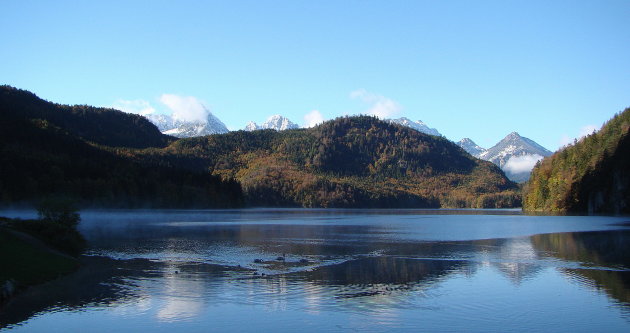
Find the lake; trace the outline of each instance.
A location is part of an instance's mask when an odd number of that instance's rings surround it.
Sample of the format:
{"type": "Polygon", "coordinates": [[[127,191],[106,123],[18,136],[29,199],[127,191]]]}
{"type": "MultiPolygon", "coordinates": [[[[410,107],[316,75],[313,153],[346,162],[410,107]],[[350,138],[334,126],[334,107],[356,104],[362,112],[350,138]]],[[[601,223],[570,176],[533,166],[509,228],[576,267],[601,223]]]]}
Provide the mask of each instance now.
{"type": "MultiPolygon", "coordinates": [[[[82,268],[73,274],[30,289],[14,298],[0,313],[2,331],[20,332],[117,331],[180,332],[234,331],[245,332],[296,331],[434,332],[441,331],[492,332],[519,331],[630,332],[630,218],[595,216],[526,216],[515,210],[345,210],[323,209],[249,209],[243,210],[85,211],[79,228],[90,244],[82,268]]],[[[33,212],[7,211],[0,215],[30,217],[33,212]]]]}

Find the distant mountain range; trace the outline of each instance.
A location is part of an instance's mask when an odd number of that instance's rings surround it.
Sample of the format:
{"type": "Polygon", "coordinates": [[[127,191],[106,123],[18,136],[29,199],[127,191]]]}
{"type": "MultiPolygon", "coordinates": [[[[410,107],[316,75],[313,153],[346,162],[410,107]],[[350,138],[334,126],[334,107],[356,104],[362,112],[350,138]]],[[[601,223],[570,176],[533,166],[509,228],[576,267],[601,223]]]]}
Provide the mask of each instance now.
{"type": "Polygon", "coordinates": [[[499,166],[505,172],[507,177],[512,180],[518,182],[528,181],[531,170],[537,162],[543,158],[553,153],[530,139],[523,137],[516,132],[512,132],[494,146],[488,149],[482,148],[469,138],[461,139],[457,144],[472,155],[481,159],[489,161],[499,166]]]}
{"type": "MultiPolygon", "coordinates": [[[[226,133],[230,130],[215,116],[209,111],[207,121],[203,122],[197,121],[187,121],[174,118],[168,115],[160,114],[149,114],[144,116],[155,125],[162,133],[181,138],[185,138],[226,133]]],[[[253,121],[249,121],[242,130],[249,131],[269,129],[280,131],[299,128],[301,127],[287,118],[281,115],[273,115],[260,125],[253,121]]],[[[421,121],[413,121],[407,118],[404,117],[396,119],[387,119],[384,121],[405,126],[426,134],[438,136],[443,136],[435,128],[431,128],[421,121]]]]}
{"type": "MultiPolygon", "coordinates": [[[[456,143],[470,154],[478,158],[494,163],[502,169],[510,180],[518,182],[524,182],[528,180],[530,173],[536,162],[547,156],[549,156],[553,153],[532,140],[521,136],[516,132],[512,132],[502,140],[492,147],[488,149],[479,146],[472,139],[465,138],[456,143]]],[[[414,122],[406,117],[395,119],[387,119],[388,122],[397,124],[408,127],[429,135],[442,136],[440,132],[434,128],[431,128],[423,122],[419,120],[414,122]]]]}
{"type": "MultiPolygon", "coordinates": [[[[488,149],[481,147],[469,138],[463,139],[456,143],[470,154],[478,158],[492,162],[501,168],[511,181],[522,182],[527,181],[531,170],[537,161],[552,154],[551,152],[532,140],[521,136],[516,132],[512,132],[502,140],[494,146],[488,149]]],[[[207,122],[189,122],[175,119],[167,115],[146,115],[148,119],[155,124],[162,133],[180,138],[184,138],[227,133],[229,129],[217,118],[208,111],[207,122]]],[[[260,125],[252,121],[248,122],[243,130],[250,131],[270,129],[281,131],[300,128],[297,124],[282,115],[273,115],[260,125]]],[[[414,121],[404,117],[396,119],[385,119],[386,122],[407,127],[426,134],[437,136],[444,136],[436,129],[430,127],[420,120],[414,121]]]]}

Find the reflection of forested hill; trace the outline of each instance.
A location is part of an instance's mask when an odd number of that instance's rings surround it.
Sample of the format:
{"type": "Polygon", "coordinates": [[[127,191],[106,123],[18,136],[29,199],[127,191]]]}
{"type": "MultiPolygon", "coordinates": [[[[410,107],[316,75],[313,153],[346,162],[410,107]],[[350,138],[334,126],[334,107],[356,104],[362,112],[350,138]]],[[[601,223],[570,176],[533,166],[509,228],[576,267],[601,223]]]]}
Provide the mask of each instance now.
{"type": "Polygon", "coordinates": [[[630,230],[618,231],[583,232],[569,233],[543,234],[532,236],[532,243],[537,250],[547,253],[552,256],[565,260],[576,261],[588,265],[601,267],[597,269],[566,269],[572,275],[577,274],[595,282],[597,286],[601,286],[610,296],[630,306],[630,249],[630,230]]]}

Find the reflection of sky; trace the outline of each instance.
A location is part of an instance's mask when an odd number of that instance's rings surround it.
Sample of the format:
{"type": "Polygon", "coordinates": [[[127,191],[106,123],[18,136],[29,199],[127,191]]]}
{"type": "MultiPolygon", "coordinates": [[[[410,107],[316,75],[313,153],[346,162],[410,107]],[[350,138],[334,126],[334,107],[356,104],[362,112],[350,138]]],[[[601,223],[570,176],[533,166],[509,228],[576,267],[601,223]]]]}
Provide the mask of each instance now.
{"type": "Polygon", "coordinates": [[[199,316],[202,312],[204,307],[205,281],[192,278],[188,278],[172,273],[179,270],[176,264],[167,265],[166,270],[161,282],[164,290],[158,291],[161,296],[156,316],[159,321],[170,322],[191,319],[199,316]]]}
{"type": "MultiPolygon", "coordinates": [[[[575,267],[576,263],[541,256],[528,237],[508,237],[490,240],[488,235],[520,235],[537,226],[542,230],[607,228],[616,218],[578,218],[565,224],[567,217],[483,216],[420,216],[377,214],[356,216],[328,214],[324,220],[312,217],[294,225],[281,218],[255,223],[247,212],[237,218],[245,223],[220,221],[223,213],[213,214],[214,223],[193,220],[206,218],[203,212],[189,216],[194,225],[160,224],[171,219],[168,215],[144,216],[137,224],[130,219],[115,226],[99,225],[104,219],[87,220],[84,229],[95,251],[118,251],[129,257],[150,257],[162,263],[157,274],[139,274],[121,282],[136,297],[104,307],[85,306],[79,311],[64,311],[47,313],[34,317],[15,331],[43,331],[62,322],[65,331],[89,326],[91,331],[203,331],[208,330],[257,332],[283,329],[301,331],[346,330],[379,331],[402,329],[408,331],[498,331],[513,330],[532,331],[560,327],[564,330],[607,331],[626,331],[630,325],[629,317],[601,290],[567,277],[562,269],[575,267]],[[315,263],[302,269],[315,270],[321,265],[330,265],[368,255],[414,260],[461,261],[465,263],[449,266],[418,281],[362,283],[362,278],[351,277],[347,285],[312,280],[303,274],[287,274],[255,279],[251,271],[218,275],[193,267],[183,268],[186,262],[213,262],[260,269],[252,260],[274,258],[285,251],[292,261],[305,257],[315,263]],[[480,241],[452,241],[474,226],[478,228],[469,237],[480,241]],[[425,241],[433,238],[444,240],[440,242],[425,241]]],[[[412,268],[398,263],[383,267],[404,271],[412,268]]],[[[398,277],[415,276],[401,273],[398,277]]]]}
{"type": "Polygon", "coordinates": [[[329,288],[321,286],[314,288],[308,282],[251,280],[226,284],[211,298],[199,299],[207,285],[216,286],[210,281],[188,281],[180,277],[166,276],[154,282],[163,288],[151,288],[151,300],[127,305],[125,311],[86,308],[82,311],[49,313],[29,320],[25,326],[16,327],[16,331],[47,332],[63,323],[64,330],[83,329],[89,324],[92,332],[141,330],[155,332],[166,332],[170,330],[197,331],[215,330],[224,331],[259,332],[274,330],[296,330],[302,332],[316,332],[324,330],[358,330],[372,332],[400,329],[408,331],[547,331],[551,328],[570,331],[624,331],[629,325],[619,309],[611,308],[608,298],[602,293],[593,292],[576,283],[568,283],[565,277],[554,268],[545,268],[534,278],[525,280],[516,285],[507,277],[491,267],[479,268],[473,276],[455,272],[427,290],[412,290],[404,293],[405,304],[393,304],[387,296],[350,298],[340,301],[331,296],[329,288]]]}

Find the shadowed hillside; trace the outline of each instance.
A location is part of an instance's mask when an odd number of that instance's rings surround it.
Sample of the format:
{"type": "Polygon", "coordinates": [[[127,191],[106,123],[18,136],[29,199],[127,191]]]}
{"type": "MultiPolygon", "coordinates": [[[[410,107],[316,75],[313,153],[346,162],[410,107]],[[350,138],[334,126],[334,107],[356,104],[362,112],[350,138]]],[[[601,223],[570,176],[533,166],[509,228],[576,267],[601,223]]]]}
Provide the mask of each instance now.
{"type": "Polygon", "coordinates": [[[161,146],[173,139],[163,135],[151,124],[143,118],[118,111],[85,107],[58,106],[40,99],[30,93],[5,86],[0,88],[0,178],[0,203],[4,205],[25,203],[33,204],[48,196],[61,196],[75,199],[83,206],[114,207],[233,207],[242,205],[241,187],[233,181],[223,181],[209,174],[173,168],[157,163],[153,165],[142,165],[128,155],[133,149],[124,146],[136,147],[161,146]],[[108,147],[103,144],[122,145],[122,147],[108,147]]]}
{"type": "Polygon", "coordinates": [[[5,120],[32,119],[44,124],[62,129],[72,136],[94,143],[109,146],[137,148],[158,147],[164,147],[175,138],[164,135],[150,122],[144,117],[112,109],[80,105],[70,106],[51,103],[43,100],[30,92],[4,85],[0,87],[0,116],[5,120]]]}

